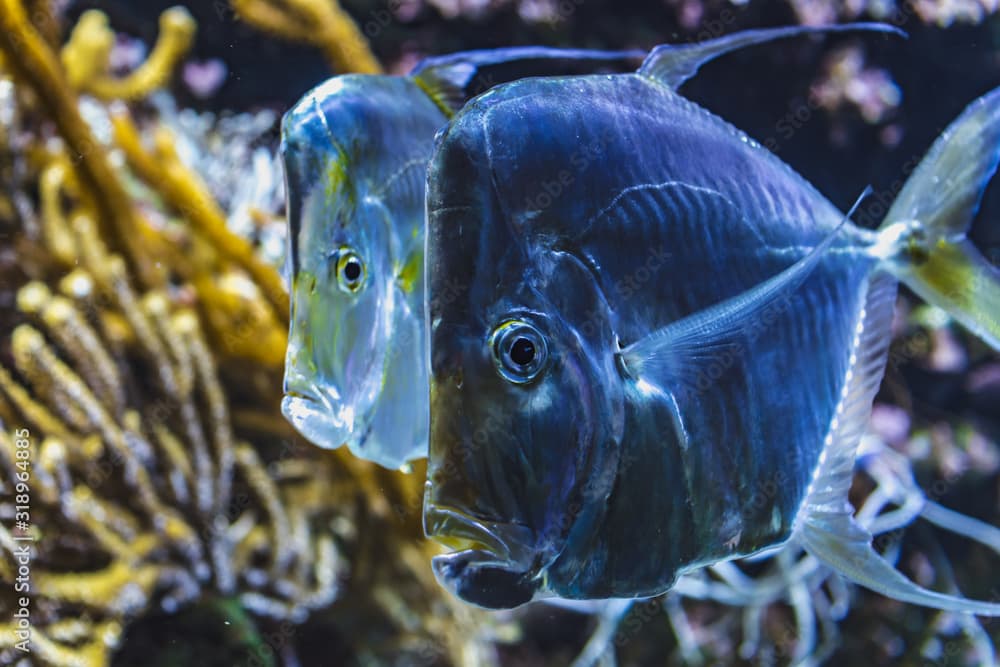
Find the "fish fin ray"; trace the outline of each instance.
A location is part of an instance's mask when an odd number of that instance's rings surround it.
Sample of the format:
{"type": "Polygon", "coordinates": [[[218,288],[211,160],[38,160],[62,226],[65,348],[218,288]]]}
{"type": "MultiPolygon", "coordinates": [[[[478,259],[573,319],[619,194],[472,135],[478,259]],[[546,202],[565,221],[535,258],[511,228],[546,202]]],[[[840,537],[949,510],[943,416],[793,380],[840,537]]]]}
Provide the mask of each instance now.
{"type": "Polygon", "coordinates": [[[792,293],[806,280],[848,222],[850,216],[871,189],[867,187],[855,204],[837,227],[819,244],[803,257],[780,273],[741,293],[671,323],[630,344],[619,353],[625,367],[633,377],[651,377],[664,389],[685,384],[688,371],[702,363],[718,359],[720,353],[737,351],[742,347],[739,338],[746,334],[752,318],[762,315],[782,302],[786,304],[792,293]]]}
{"type": "Polygon", "coordinates": [[[939,136],[906,182],[887,213],[883,229],[901,221],[918,221],[932,239],[961,237],[965,235],[978,208],[986,186],[995,172],[1000,161],[1000,88],[996,88],[971,103],[939,136]]]}
{"type": "Polygon", "coordinates": [[[1000,272],[965,237],[985,190],[1000,161],[1000,87],[976,100],[943,132],[914,171],[890,209],[880,230],[881,236],[875,252],[888,261],[889,269],[925,300],[947,311],[951,316],[993,348],[1000,351],[1000,272]]]}
{"type": "Polygon", "coordinates": [[[809,553],[851,581],[894,599],[942,610],[1000,617],[1000,605],[936,592],[922,587],[908,579],[874,550],[871,533],[855,521],[847,495],[851,482],[857,447],[867,425],[873,399],[878,389],[886,361],[896,283],[888,274],[879,273],[871,278],[854,348],[856,360],[851,366],[841,402],[834,417],[824,452],[797,519],[794,531],[795,537],[809,553]]]}
{"type": "Polygon", "coordinates": [[[878,272],[870,280],[854,348],[855,355],[821,460],[797,517],[793,531],[794,538],[813,556],[854,583],[897,600],[941,610],[989,616],[1000,616],[1000,604],[968,599],[923,588],[906,577],[874,550],[871,533],[856,521],[852,507],[847,499],[858,445],[867,425],[873,400],[880,384],[888,354],[896,281],[888,273],[878,272]]]}
{"type": "Polygon", "coordinates": [[[887,359],[897,283],[892,276],[878,271],[869,280],[853,348],[854,361],[848,369],[849,376],[842,391],[842,397],[837,407],[820,461],[800,510],[800,516],[807,516],[816,511],[840,510],[849,507],[846,500],[852,480],[858,445],[867,426],[873,400],[881,381],[887,359]]]}
{"type": "Polygon", "coordinates": [[[640,50],[610,51],[579,49],[562,49],[538,46],[527,46],[484,50],[475,50],[425,58],[410,73],[417,85],[421,87],[447,116],[452,116],[472,97],[499,83],[529,76],[555,75],[576,72],[595,72],[601,69],[623,70],[633,67],[635,62],[645,57],[647,52],[640,50]]]}
{"type": "Polygon", "coordinates": [[[747,47],[789,37],[810,34],[855,31],[869,31],[895,34],[906,37],[906,32],[889,25],[877,23],[856,23],[840,25],[818,26],[799,26],[742,31],[694,44],[664,44],[653,49],[639,70],[639,74],[653,78],[675,89],[695,75],[702,65],[724,54],[747,47]]]}
{"type": "Polygon", "coordinates": [[[944,594],[921,587],[906,577],[874,550],[870,533],[859,525],[848,511],[838,512],[812,513],[800,527],[798,538],[809,553],[848,579],[864,587],[897,600],[943,610],[989,616],[1000,616],[1000,604],[968,599],[960,596],[944,594]]]}

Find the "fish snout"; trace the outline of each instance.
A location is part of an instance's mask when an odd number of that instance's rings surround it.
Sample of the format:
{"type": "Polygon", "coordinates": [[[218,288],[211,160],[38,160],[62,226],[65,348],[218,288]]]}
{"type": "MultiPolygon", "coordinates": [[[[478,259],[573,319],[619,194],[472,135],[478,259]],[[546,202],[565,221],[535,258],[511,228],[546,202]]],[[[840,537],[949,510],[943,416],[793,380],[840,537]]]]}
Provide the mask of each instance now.
{"type": "Polygon", "coordinates": [[[435,573],[441,583],[462,600],[487,608],[512,608],[530,601],[538,588],[532,534],[529,528],[516,524],[491,522],[473,518],[458,510],[438,507],[428,503],[424,518],[426,535],[456,550],[452,553],[434,557],[433,564],[435,573]]]}
{"type": "Polygon", "coordinates": [[[309,441],[323,448],[335,448],[347,443],[353,432],[353,415],[347,414],[352,411],[339,400],[333,400],[319,389],[311,386],[299,387],[286,383],[286,389],[281,404],[281,410],[286,419],[309,441]]]}
{"type": "Polygon", "coordinates": [[[434,557],[431,563],[435,574],[441,584],[459,598],[471,604],[490,609],[510,609],[531,601],[539,584],[528,573],[511,569],[510,564],[497,562],[493,554],[479,550],[468,550],[434,557]]]}

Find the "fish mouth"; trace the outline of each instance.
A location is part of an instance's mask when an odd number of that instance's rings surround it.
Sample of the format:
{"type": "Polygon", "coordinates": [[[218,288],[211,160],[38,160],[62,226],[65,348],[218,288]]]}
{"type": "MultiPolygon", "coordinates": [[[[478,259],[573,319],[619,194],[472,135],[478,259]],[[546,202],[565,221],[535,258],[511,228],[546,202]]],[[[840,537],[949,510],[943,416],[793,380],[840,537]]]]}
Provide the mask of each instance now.
{"type": "Polygon", "coordinates": [[[490,522],[476,519],[454,509],[429,506],[424,517],[426,535],[455,551],[432,558],[432,567],[439,582],[458,597],[472,604],[489,609],[503,609],[517,607],[532,600],[539,586],[537,571],[537,556],[530,547],[532,532],[526,526],[490,522]]]}
{"type": "Polygon", "coordinates": [[[531,559],[524,545],[529,541],[531,532],[528,528],[514,524],[501,524],[475,519],[458,510],[431,505],[426,511],[424,518],[426,534],[440,543],[456,551],[471,550],[478,550],[490,553],[504,562],[524,564],[531,559]]]}
{"type": "Polygon", "coordinates": [[[331,449],[348,443],[353,435],[354,427],[353,410],[342,403],[337,407],[323,392],[313,389],[308,391],[294,390],[286,390],[281,403],[281,412],[295,429],[311,442],[321,447],[331,449]]]}

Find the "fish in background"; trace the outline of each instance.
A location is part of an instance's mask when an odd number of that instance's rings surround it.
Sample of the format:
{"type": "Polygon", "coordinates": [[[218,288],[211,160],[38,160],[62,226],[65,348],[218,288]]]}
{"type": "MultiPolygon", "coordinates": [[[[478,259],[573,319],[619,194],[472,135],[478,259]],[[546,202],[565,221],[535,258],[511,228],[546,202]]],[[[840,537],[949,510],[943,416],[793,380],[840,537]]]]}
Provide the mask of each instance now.
{"type": "Polygon", "coordinates": [[[305,95],[283,118],[281,151],[286,174],[291,286],[291,320],[286,358],[282,412],[301,434],[319,446],[333,448],[346,444],[354,454],[393,469],[426,455],[428,422],[427,365],[425,360],[423,263],[425,174],[436,133],[466,100],[497,82],[530,75],[588,73],[608,69],[622,71],[634,68],[647,53],[643,51],[610,52],[536,47],[518,47],[460,53],[426,59],[409,76],[353,75],[334,76],[305,95]]]}
{"type": "Polygon", "coordinates": [[[1000,350],[1000,275],[964,237],[1000,155],[1000,88],[974,101],[935,143],[899,194],[878,231],[859,228],[792,169],[740,130],[674,92],[702,63],[727,47],[808,31],[791,29],[740,33],[701,45],[658,47],[635,74],[530,79],[498,86],[464,106],[441,135],[427,177],[427,266],[431,369],[431,430],[424,518],[426,534],[454,550],[432,561],[439,580],[460,598],[486,608],[507,608],[547,597],[586,599],[647,597],[668,591],[684,572],[794,543],[848,579],[898,600],[954,611],[1000,616],[1000,605],[930,591],[911,582],[874,551],[870,533],[855,520],[848,497],[856,451],[886,364],[897,283],[901,281],[1000,350]]]}

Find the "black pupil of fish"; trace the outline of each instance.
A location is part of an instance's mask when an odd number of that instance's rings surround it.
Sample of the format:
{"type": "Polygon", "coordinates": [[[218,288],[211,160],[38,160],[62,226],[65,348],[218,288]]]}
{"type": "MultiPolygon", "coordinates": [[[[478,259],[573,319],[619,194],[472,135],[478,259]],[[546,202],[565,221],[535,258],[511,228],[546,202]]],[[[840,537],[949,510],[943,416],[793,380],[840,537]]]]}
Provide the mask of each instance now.
{"type": "Polygon", "coordinates": [[[361,275],[361,268],[360,264],[357,260],[351,259],[344,266],[344,275],[347,280],[351,282],[358,280],[361,275]]]}
{"type": "Polygon", "coordinates": [[[513,362],[520,366],[525,366],[531,363],[535,356],[535,345],[527,338],[521,337],[514,342],[510,350],[510,357],[513,362]]]}

